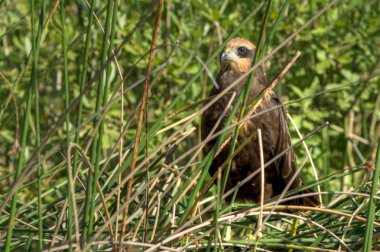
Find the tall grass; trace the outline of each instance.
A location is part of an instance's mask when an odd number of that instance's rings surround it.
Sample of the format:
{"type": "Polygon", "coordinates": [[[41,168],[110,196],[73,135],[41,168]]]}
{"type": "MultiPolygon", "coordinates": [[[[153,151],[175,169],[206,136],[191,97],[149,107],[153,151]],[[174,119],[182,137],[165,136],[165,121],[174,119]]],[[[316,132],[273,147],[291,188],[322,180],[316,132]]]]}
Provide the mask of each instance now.
{"type": "Polygon", "coordinates": [[[32,1],[27,5],[5,1],[1,3],[5,24],[0,36],[5,49],[0,54],[0,79],[8,85],[0,85],[0,231],[0,246],[4,251],[119,250],[128,247],[150,251],[159,250],[177,251],[206,249],[219,250],[230,248],[261,250],[315,251],[340,250],[349,251],[379,249],[379,202],[378,185],[380,157],[378,140],[380,96],[377,91],[380,72],[376,60],[380,52],[375,46],[378,28],[373,22],[380,10],[356,2],[322,1],[323,5],[310,2],[310,7],[290,1],[265,1],[255,4],[250,2],[154,1],[149,4],[137,0],[127,4],[117,0],[81,2],[57,1],[32,1]],[[304,176],[304,186],[258,204],[238,202],[225,203],[227,195],[235,197],[240,187],[281,156],[284,152],[274,158],[230,190],[225,191],[227,176],[208,176],[208,170],[214,157],[226,141],[231,141],[230,158],[222,167],[228,171],[233,157],[243,146],[236,146],[236,132],[244,121],[259,115],[252,113],[268,91],[275,88],[288,96],[282,102],[291,115],[293,144],[288,148],[296,151],[299,171],[304,176]],[[244,77],[250,78],[241,94],[233,94],[238,102],[227,105],[232,111],[223,130],[213,132],[205,141],[198,141],[198,130],[201,113],[229,91],[238,80],[220,95],[203,99],[200,84],[207,75],[210,87],[218,70],[218,56],[227,41],[236,36],[244,36],[258,45],[252,67],[244,77]],[[246,107],[249,87],[258,65],[265,65],[271,85],[246,107]],[[323,206],[314,208],[287,206],[287,202],[306,195],[297,194],[305,189],[321,187],[323,206]],[[349,20],[348,13],[361,29],[350,28],[355,37],[355,44],[347,37],[339,39],[342,22],[349,20]],[[202,156],[203,145],[215,138],[217,143],[209,154],[202,156]],[[336,33],[336,47],[325,46],[331,33],[336,33]],[[353,54],[335,55],[345,45],[353,54]],[[319,179],[315,181],[311,166],[316,166],[319,179]],[[19,149],[16,131],[22,128],[19,149]],[[245,107],[236,116],[239,106],[245,107]],[[357,7],[362,13],[359,19],[357,7]],[[369,33],[364,36],[362,28],[369,33]],[[355,58],[348,64],[349,57],[355,58]]]}

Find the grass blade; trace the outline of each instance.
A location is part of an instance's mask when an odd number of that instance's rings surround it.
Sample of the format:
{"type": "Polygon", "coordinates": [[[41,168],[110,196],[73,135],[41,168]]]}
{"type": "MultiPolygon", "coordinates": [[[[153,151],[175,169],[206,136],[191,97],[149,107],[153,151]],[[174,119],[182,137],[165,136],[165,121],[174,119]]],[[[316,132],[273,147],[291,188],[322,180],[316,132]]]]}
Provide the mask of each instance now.
{"type": "Polygon", "coordinates": [[[380,139],[378,142],[375,169],[374,173],[373,173],[371,190],[368,210],[366,227],[365,238],[363,246],[363,250],[364,252],[368,252],[372,251],[372,246],[373,232],[374,232],[373,228],[375,219],[376,203],[374,198],[377,194],[379,182],[380,170],[380,139]]]}

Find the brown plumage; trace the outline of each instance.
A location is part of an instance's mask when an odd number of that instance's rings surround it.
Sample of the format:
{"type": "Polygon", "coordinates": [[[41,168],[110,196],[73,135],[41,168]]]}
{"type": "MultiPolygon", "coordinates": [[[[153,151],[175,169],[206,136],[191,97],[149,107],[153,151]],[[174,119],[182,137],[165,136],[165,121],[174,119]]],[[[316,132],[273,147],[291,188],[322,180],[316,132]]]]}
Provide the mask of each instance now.
{"type": "MultiPolygon", "coordinates": [[[[264,113],[247,121],[240,130],[237,141],[237,147],[241,144],[259,128],[262,130],[262,135],[264,158],[264,163],[269,161],[278,154],[287,148],[291,145],[290,136],[285,113],[284,108],[279,108],[264,113]]],[[[214,87],[209,96],[214,96],[221,92],[242,75],[250,69],[255,51],[256,46],[247,40],[240,38],[235,38],[228,43],[221,54],[220,60],[221,68],[216,80],[219,88],[214,87]]],[[[293,151],[289,151],[274,163],[265,169],[265,199],[271,198],[280,194],[288,183],[296,171],[295,160],[293,151]]],[[[253,137],[250,141],[236,156],[233,160],[228,178],[226,190],[228,190],[235,186],[253,172],[260,168],[260,160],[259,145],[257,137],[253,137]]],[[[202,119],[202,139],[206,138],[224,111],[231,97],[232,96],[225,95],[204,112],[202,119]]],[[[260,173],[239,189],[237,196],[237,200],[245,202],[259,202],[260,198],[261,182],[260,173]]],[[[251,104],[254,99],[267,85],[266,78],[263,68],[258,67],[250,90],[247,105],[251,104]]],[[[227,144],[213,161],[209,171],[211,176],[214,175],[217,169],[227,160],[230,146],[227,144]]],[[[274,92],[271,92],[262,102],[260,106],[256,109],[255,114],[281,104],[280,100],[274,92]]],[[[309,197],[301,200],[290,202],[290,204],[311,205],[317,205],[319,202],[317,197],[309,197]]],[[[242,89],[247,79],[247,77],[238,83],[231,91],[236,92],[236,98],[242,89]]],[[[218,126],[217,131],[222,130],[231,110],[232,105],[218,126]]],[[[207,153],[215,146],[216,139],[207,143],[203,151],[207,153]]],[[[298,175],[289,189],[293,189],[302,185],[302,181],[298,175]]]]}

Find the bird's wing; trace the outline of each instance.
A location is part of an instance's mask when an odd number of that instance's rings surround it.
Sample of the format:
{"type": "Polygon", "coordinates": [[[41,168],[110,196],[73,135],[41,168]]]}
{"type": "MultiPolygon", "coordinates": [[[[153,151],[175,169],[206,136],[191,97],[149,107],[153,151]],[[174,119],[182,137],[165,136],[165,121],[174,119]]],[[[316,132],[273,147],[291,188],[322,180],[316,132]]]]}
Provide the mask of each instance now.
{"type": "MultiPolygon", "coordinates": [[[[291,138],[289,130],[286,116],[286,112],[284,107],[278,108],[279,131],[278,135],[277,146],[274,155],[275,156],[289,148],[291,145],[291,138]]],[[[290,150],[285,153],[276,163],[276,169],[282,180],[287,184],[288,184],[296,172],[296,166],[294,152],[291,148],[290,150]]],[[[275,93],[271,91],[270,95],[274,102],[276,106],[281,105],[281,102],[275,93]]],[[[292,184],[291,188],[299,187],[302,183],[302,182],[298,174],[297,176],[292,184]]]]}
{"type": "MultiPolygon", "coordinates": [[[[286,184],[290,183],[290,182],[297,171],[294,153],[294,151],[290,149],[287,153],[282,156],[276,164],[276,168],[280,175],[282,180],[286,184]]],[[[288,126],[286,114],[285,110],[282,106],[279,110],[279,116],[280,124],[279,131],[280,129],[279,135],[278,144],[276,153],[278,154],[285,150],[291,146],[291,138],[288,126]]],[[[308,196],[295,201],[290,203],[292,204],[310,206],[316,206],[320,205],[319,197],[315,196],[308,196]]],[[[298,187],[302,186],[302,181],[299,173],[290,187],[290,190],[298,187]]],[[[272,98],[280,105],[281,103],[277,96],[273,92],[272,98]]],[[[314,192],[311,188],[300,192],[300,194],[314,192]]]]}

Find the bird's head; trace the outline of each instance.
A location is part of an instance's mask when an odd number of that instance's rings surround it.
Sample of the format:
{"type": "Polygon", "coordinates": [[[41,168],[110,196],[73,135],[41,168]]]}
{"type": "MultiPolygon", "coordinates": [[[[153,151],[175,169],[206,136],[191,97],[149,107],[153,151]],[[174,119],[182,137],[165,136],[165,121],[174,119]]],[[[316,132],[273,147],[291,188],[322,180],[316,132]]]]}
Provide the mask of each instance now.
{"type": "Polygon", "coordinates": [[[242,38],[234,38],[227,43],[220,56],[220,62],[222,71],[225,71],[229,69],[234,70],[240,72],[246,72],[250,69],[254,55],[256,47],[254,44],[247,40],[242,38]]]}

